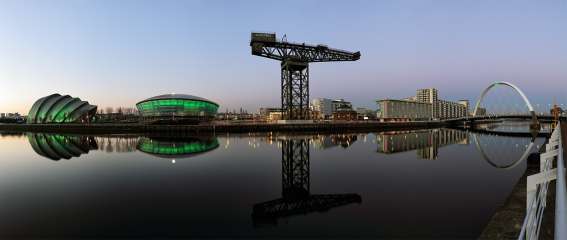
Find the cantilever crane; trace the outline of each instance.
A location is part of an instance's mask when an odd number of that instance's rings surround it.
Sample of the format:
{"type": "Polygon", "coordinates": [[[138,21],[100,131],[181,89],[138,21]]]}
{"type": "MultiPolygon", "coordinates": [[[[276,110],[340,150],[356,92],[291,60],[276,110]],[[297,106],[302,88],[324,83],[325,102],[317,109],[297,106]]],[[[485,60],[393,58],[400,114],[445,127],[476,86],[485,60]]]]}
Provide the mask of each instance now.
{"type": "Polygon", "coordinates": [[[284,120],[301,120],[310,119],[309,112],[309,72],[308,63],[314,62],[353,61],[360,60],[360,52],[351,52],[330,48],[325,45],[310,45],[303,43],[302,44],[276,40],[276,33],[252,33],[250,45],[253,55],[259,56],[281,61],[281,105],[284,120]]]}

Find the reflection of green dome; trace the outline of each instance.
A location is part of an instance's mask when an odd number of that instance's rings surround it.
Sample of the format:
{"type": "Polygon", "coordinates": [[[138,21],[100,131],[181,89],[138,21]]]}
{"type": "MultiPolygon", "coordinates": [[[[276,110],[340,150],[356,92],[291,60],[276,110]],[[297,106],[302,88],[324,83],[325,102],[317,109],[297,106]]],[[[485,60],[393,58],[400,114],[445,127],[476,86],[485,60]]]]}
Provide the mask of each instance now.
{"type": "Polygon", "coordinates": [[[198,137],[177,139],[169,138],[153,138],[141,137],[138,142],[137,149],[143,152],[158,156],[158,157],[171,158],[175,157],[176,158],[190,157],[200,153],[207,152],[217,148],[219,145],[217,138],[213,137],[197,138],[198,137]]]}
{"type": "Polygon", "coordinates": [[[91,149],[98,149],[97,144],[93,137],[79,136],[68,136],[56,134],[29,133],[28,138],[30,143],[35,152],[42,156],[46,157],[53,160],[68,159],[79,156],[82,154],[88,153],[91,149]]]}
{"type": "Polygon", "coordinates": [[[68,95],[63,96],[59,94],[53,94],[48,96],[41,98],[34,103],[28,114],[27,123],[33,124],[34,123],[62,123],[90,121],[89,118],[94,116],[98,106],[90,105],[89,103],[78,98],[73,98],[68,95]]]}

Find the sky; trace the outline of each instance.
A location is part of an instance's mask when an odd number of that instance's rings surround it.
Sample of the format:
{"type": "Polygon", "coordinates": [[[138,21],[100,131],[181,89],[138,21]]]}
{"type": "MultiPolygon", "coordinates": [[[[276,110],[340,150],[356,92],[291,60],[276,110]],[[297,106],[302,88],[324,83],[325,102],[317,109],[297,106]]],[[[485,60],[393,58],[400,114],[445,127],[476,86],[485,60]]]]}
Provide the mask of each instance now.
{"type": "Polygon", "coordinates": [[[509,81],[520,87],[534,104],[549,104],[555,98],[559,103],[567,103],[567,1],[484,1],[422,0],[314,1],[258,1],[208,0],[204,1],[82,0],[0,0],[0,112],[18,112],[26,114],[36,99],[54,93],[68,94],[102,107],[133,107],[137,101],[167,93],[185,93],[207,98],[221,104],[220,111],[243,108],[255,112],[261,107],[280,105],[280,64],[276,61],[251,55],[249,43],[251,31],[276,32],[279,39],[285,33],[289,41],[328,45],[335,48],[361,52],[361,60],[354,62],[310,63],[310,97],[343,98],[352,102],[355,107],[377,108],[376,99],[415,96],[415,89],[436,87],[441,98],[449,100],[468,99],[475,101],[482,90],[493,81],[509,81]]]}

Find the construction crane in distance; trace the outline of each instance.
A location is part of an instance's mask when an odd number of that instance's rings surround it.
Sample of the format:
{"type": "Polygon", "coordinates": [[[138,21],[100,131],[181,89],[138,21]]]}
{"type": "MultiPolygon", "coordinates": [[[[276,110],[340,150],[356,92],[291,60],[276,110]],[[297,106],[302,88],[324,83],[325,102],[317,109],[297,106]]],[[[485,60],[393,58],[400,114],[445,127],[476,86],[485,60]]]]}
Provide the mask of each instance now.
{"type": "Polygon", "coordinates": [[[311,118],[309,112],[309,62],[315,62],[355,61],[360,59],[360,52],[352,52],[330,48],[325,45],[311,45],[303,43],[293,43],[286,40],[277,41],[275,33],[260,33],[252,32],[250,44],[252,53],[254,55],[281,61],[281,98],[282,120],[307,120],[311,118]]]}

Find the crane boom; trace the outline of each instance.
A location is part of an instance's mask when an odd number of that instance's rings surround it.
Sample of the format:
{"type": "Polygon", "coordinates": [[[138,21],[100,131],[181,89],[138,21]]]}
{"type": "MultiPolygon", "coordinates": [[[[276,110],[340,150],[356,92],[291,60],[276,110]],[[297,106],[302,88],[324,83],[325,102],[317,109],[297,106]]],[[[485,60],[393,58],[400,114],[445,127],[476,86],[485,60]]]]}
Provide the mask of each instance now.
{"type": "Polygon", "coordinates": [[[281,61],[288,60],[293,60],[299,62],[322,62],[345,61],[355,61],[360,59],[360,52],[351,52],[343,50],[330,48],[328,46],[320,44],[318,45],[313,45],[302,43],[295,43],[284,41],[280,41],[276,40],[275,34],[269,33],[252,33],[250,45],[252,48],[252,55],[255,55],[281,61]]]}
{"type": "Polygon", "coordinates": [[[307,120],[311,119],[311,112],[309,108],[309,63],[314,62],[356,61],[360,59],[360,52],[351,52],[337,49],[333,49],[321,44],[317,45],[311,45],[303,43],[291,43],[286,40],[278,41],[275,33],[256,33],[252,32],[250,44],[252,55],[254,55],[276,60],[281,61],[281,96],[282,116],[283,120],[307,120]]]}

